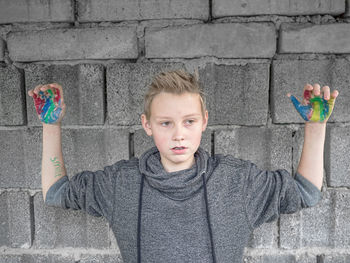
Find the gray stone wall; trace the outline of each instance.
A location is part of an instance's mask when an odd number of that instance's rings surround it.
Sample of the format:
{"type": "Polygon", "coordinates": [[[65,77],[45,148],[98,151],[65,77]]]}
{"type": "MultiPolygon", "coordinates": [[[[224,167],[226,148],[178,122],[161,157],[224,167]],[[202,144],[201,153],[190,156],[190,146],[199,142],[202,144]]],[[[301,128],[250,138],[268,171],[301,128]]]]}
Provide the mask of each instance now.
{"type": "Polygon", "coordinates": [[[122,262],[117,243],[105,219],[95,218],[80,211],[69,211],[45,206],[42,199],[41,179],[42,128],[35,114],[32,99],[26,92],[39,84],[57,82],[63,86],[68,110],[62,124],[63,153],[69,178],[83,170],[96,171],[119,160],[137,156],[151,146],[152,142],[143,131],[140,123],[143,95],[152,77],[163,70],[182,68],[192,72],[198,67],[202,87],[208,96],[209,126],[202,138],[202,146],[211,153],[227,153],[243,159],[250,159],[263,169],[285,168],[292,173],[296,172],[303,142],[303,123],[286,96],[289,91],[300,97],[305,83],[317,83],[339,90],[340,95],[328,124],[325,152],[323,199],[317,206],[292,215],[283,215],[278,221],[264,225],[254,232],[245,253],[244,263],[258,262],[339,263],[350,262],[350,75],[350,0],[320,0],[310,1],[288,0],[192,0],[153,1],[139,0],[86,0],[26,0],[2,0],[0,4],[0,255],[0,262],[122,262]]]}

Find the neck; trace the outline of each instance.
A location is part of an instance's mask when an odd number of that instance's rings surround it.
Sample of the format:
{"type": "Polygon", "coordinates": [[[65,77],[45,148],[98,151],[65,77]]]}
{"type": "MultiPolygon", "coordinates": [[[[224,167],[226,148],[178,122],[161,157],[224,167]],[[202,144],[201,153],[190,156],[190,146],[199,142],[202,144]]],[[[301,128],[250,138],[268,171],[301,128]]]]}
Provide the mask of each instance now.
{"type": "Polygon", "coordinates": [[[162,156],[161,158],[161,162],[164,168],[168,173],[175,172],[191,168],[194,164],[195,163],[195,159],[193,155],[192,159],[185,163],[182,163],[178,165],[174,164],[170,164],[166,162],[164,162],[162,156]]]}

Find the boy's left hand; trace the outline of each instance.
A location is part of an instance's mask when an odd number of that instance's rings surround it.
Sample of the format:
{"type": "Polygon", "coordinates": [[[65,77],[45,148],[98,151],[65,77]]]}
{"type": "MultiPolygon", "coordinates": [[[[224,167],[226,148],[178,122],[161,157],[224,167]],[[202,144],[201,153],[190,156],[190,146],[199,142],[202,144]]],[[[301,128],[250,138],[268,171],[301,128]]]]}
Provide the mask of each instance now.
{"type": "Polygon", "coordinates": [[[318,122],[327,122],[334,108],[335,100],[339,93],[336,89],[331,94],[329,86],[324,86],[321,91],[320,85],[316,83],[313,86],[309,84],[305,85],[303,93],[304,98],[302,103],[295,97],[289,93],[286,96],[290,97],[293,104],[296,109],[305,121],[318,122]]]}

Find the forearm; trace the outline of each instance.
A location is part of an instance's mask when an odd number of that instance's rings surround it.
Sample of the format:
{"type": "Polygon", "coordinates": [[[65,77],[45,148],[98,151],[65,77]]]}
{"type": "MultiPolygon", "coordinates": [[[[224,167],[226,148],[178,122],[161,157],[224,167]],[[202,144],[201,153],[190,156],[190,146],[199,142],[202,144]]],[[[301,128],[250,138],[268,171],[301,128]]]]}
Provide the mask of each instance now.
{"type": "Polygon", "coordinates": [[[42,164],[42,189],[43,193],[44,201],[46,200],[46,194],[49,188],[56,182],[61,178],[66,175],[66,171],[63,158],[61,142],[61,128],[60,124],[56,125],[43,124],[43,141],[42,164]]]}
{"type": "Polygon", "coordinates": [[[301,157],[297,171],[300,174],[314,184],[317,188],[321,190],[323,180],[324,154],[324,147],[326,128],[326,123],[315,123],[309,122],[305,124],[304,133],[304,142],[301,157]]]}

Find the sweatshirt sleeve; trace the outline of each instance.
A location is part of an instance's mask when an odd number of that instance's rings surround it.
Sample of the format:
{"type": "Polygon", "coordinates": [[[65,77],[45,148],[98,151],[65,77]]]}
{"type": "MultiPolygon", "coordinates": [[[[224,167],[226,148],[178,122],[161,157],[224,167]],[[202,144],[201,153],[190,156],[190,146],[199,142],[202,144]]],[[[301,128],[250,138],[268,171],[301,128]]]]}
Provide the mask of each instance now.
{"type": "Polygon", "coordinates": [[[258,169],[256,165],[249,162],[249,172],[245,182],[244,193],[245,191],[246,205],[246,210],[247,218],[252,228],[255,228],[266,222],[270,222],[275,220],[282,214],[290,214],[299,211],[300,209],[313,206],[317,204],[321,198],[321,194],[320,190],[304,177],[297,173],[296,174],[294,179],[289,172],[283,169],[272,171],[265,171],[258,169]]]}
{"type": "Polygon", "coordinates": [[[113,202],[115,179],[112,166],[106,166],[103,171],[99,170],[95,172],[85,171],[79,173],[75,175],[69,180],[67,175],[61,178],[48,189],[46,196],[45,204],[49,206],[61,207],[65,209],[82,210],[93,216],[99,217],[103,216],[109,220],[110,220],[113,212],[113,202]]]}

